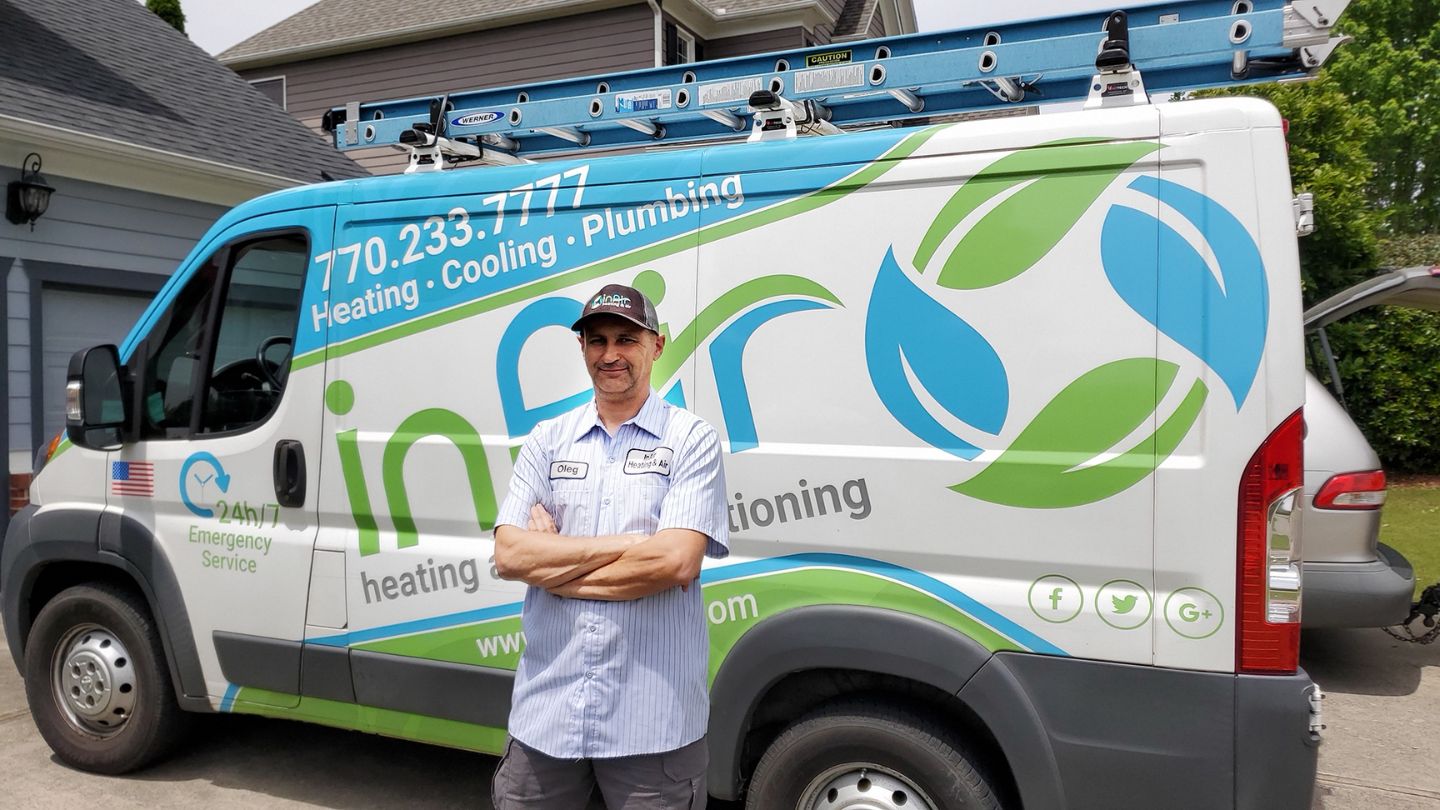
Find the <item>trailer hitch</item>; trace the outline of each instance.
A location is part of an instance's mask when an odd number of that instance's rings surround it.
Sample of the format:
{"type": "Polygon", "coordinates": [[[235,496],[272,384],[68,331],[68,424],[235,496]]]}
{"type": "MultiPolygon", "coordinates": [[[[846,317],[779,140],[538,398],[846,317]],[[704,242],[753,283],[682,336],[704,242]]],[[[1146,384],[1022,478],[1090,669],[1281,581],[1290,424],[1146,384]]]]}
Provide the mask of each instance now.
{"type": "Polygon", "coordinates": [[[1436,620],[1440,612],[1440,581],[1425,588],[1422,592],[1419,600],[1414,603],[1409,616],[1401,625],[1383,628],[1388,634],[1402,641],[1419,644],[1430,644],[1440,638],[1440,621],[1436,620]],[[1414,628],[1418,619],[1427,630],[1418,634],[1414,628]]]}

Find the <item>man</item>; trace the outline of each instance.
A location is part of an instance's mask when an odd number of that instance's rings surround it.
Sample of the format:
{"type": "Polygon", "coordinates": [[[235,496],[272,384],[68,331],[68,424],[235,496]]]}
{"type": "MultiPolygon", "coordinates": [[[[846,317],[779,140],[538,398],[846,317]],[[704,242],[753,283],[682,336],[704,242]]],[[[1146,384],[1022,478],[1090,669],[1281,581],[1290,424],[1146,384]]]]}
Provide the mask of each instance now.
{"type": "Polygon", "coordinates": [[[575,325],[594,390],[594,402],[536,426],[518,455],[509,492],[496,522],[496,564],[502,577],[528,583],[522,616],[526,645],[517,670],[509,726],[511,740],[495,775],[492,791],[496,809],[537,808],[580,810],[597,784],[610,810],[705,807],[708,639],[698,577],[703,556],[722,557],[728,553],[727,503],[718,436],[702,419],[663,400],[650,389],[650,370],[665,348],[654,307],[637,289],[610,284],[589,300],[575,325]]]}

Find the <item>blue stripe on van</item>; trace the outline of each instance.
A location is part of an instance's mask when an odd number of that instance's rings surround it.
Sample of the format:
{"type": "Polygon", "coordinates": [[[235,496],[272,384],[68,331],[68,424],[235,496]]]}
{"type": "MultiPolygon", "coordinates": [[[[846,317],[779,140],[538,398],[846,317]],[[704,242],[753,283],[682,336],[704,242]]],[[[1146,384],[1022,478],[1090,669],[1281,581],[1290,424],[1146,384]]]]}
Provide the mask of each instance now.
{"type": "Polygon", "coordinates": [[[228,685],[220,703],[219,711],[223,713],[232,711],[234,702],[240,687],[233,683],[228,685]]]}
{"type": "Polygon", "coordinates": [[[520,613],[522,602],[513,602],[480,609],[388,625],[337,635],[305,639],[307,643],[327,646],[344,647],[384,639],[479,622],[516,615],[520,613]]]}

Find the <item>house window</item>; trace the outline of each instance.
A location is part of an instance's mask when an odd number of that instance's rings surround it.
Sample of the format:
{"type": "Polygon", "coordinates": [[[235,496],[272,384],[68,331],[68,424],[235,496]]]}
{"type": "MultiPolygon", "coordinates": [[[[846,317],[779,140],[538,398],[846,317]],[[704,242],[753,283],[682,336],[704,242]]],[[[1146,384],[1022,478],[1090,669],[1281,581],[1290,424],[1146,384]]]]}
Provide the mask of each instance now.
{"type": "Polygon", "coordinates": [[[284,76],[278,76],[261,79],[249,80],[249,83],[283,110],[287,109],[286,88],[286,81],[284,76]]]}
{"type": "Polygon", "coordinates": [[[703,60],[702,47],[696,36],[673,22],[665,22],[664,27],[665,65],[672,65],[683,64],[703,60]]]}
{"type": "Polygon", "coordinates": [[[677,51],[678,63],[688,63],[696,61],[696,40],[693,35],[680,28],[677,32],[678,44],[677,51]]]}

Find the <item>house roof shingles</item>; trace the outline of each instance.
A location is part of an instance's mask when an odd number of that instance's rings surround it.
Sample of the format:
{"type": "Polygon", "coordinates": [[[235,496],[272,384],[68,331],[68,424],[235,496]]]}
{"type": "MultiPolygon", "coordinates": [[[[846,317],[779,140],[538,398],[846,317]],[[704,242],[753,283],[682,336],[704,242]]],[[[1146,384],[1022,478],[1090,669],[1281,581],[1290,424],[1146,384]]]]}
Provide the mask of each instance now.
{"type": "Polygon", "coordinates": [[[134,0],[0,0],[0,19],[6,22],[0,54],[0,110],[10,116],[301,181],[319,181],[321,170],[337,178],[365,176],[366,172],[134,0]]]}
{"type": "MultiPolygon", "coordinates": [[[[417,17],[413,5],[387,0],[321,0],[219,54],[218,58],[225,62],[235,62],[278,52],[311,48],[342,41],[360,41],[418,27],[433,30],[453,26],[476,24],[526,14],[546,14],[561,16],[566,8],[578,5],[576,0],[430,0],[424,6],[424,14],[417,17]]],[[[820,0],[696,0],[718,19],[800,4],[814,4],[820,0]]]]}

